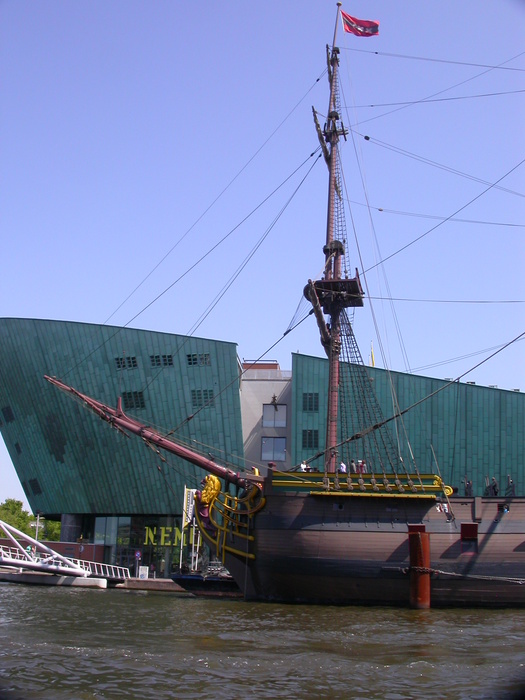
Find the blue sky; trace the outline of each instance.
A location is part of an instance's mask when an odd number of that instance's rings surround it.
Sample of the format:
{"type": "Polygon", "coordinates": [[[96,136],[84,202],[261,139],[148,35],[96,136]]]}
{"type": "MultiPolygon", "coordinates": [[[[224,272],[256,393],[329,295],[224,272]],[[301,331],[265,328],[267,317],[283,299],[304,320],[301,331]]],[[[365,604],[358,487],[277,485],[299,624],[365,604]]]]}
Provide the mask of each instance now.
{"type": "MultiPolygon", "coordinates": [[[[336,3],[325,0],[201,3],[82,0],[43,2],[4,0],[0,3],[0,101],[2,249],[0,283],[1,315],[114,324],[235,341],[241,359],[276,358],[284,369],[291,369],[291,352],[322,355],[314,320],[310,317],[278,343],[294,317],[306,280],[320,274],[325,231],[326,167],[308,156],[318,147],[310,106],[326,114],[325,45],[333,39],[336,3]]],[[[353,244],[352,262],[366,282],[368,301],[354,323],[365,361],[373,341],[377,365],[438,377],[465,376],[463,380],[525,391],[525,343],[519,341],[466,375],[467,371],[525,330],[525,165],[525,50],[523,46],[525,3],[521,0],[403,0],[355,0],[342,8],[357,17],[380,20],[380,36],[368,39],[339,34],[345,125],[352,130],[342,152],[349,208],[347,225],[353,244]]],[[[0,498],[25,498],[4,446],[0,449],[0,498]]]]}

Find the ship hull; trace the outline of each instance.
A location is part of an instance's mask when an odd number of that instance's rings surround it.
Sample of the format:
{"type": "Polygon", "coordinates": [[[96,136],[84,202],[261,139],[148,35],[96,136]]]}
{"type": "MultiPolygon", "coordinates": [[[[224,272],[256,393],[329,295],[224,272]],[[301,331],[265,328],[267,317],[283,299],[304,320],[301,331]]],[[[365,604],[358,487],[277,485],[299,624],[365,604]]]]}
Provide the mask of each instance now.
{"type": "MultiPolygon", "coordinates": [[[[449,503],[437,503],[431,499],[390,497],[289,494],[267,494],[266,505],[253,519],[252,559],[225,552],[225,563],[247,600],[321,604],[407,605],[411,604],[411,578],[416,563],[410,559],[409,529],[423,531],[429,535],[430,551],[430,606],[513,606],[525,605],[525,498],[452,498],[449,503]]],[[[243,545],[232,535],[228,543],[238,549],[243,545]]]]}

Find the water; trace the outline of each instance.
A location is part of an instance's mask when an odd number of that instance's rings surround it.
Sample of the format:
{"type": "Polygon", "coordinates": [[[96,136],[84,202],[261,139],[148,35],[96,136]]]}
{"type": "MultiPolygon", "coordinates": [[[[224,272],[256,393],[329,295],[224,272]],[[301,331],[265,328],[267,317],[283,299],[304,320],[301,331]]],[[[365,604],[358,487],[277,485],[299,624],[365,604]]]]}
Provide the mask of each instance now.
{"type": "Polygon", "coordinates": [[[0,583],[0,700],[172,699],[187,699],[340,698],[393,700],[423,698],[483,699],[520,697],[516,685],[525,678],[525,610],[441,610],[417,611],[388,608],[346,608],[258,604],[239,601],[178,598],[166,593],[31,587],[0,583]]]}

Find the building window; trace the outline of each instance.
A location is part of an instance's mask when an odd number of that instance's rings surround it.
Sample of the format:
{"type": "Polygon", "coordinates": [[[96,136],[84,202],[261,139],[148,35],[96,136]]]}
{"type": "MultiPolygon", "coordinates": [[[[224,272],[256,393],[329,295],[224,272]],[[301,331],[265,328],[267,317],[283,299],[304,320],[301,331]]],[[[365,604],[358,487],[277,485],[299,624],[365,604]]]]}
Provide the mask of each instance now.
{"type": "Polygon", "coordinates": [[[210,357],[210,353],[194,353],[190,354],[187,354],[187,362],[188,366],[210,366],[211,364],[210,357]]]}
{"type": "Polygon", "coordinates": [[[214,406],[214,394],[213,389],[196,389],[191,391],[191,395],[192,407],[195,408],[214,406]]]}
{"type": "Polygon", "coordinates": [[[94,542],[95,545],[106,545],[106,517],[96,517],[95,521],[94,542]]]}
{"type": "Polygon", "coordinates": [[[261,462],[276,461],[286,461],[286,438],[278,437],[280,438],[270,437],[262,437],[261,462]]]}
{"type": "Polygon", "coordinates": [[[40,485],[38,479],[34,478],[36,479],[30,479],[29,481],[29,485],[34,495],[38,495],[42,494],[42,490],[40,485]]]}
{"type": "Polygon", "coordinates": [[[152,367],[173,367],[173,354],[164,354],[162,355],[150,355],[150,361],[152,367]]]}
{"type": "Polygon", "coordinates": [[[20,445],[18,442],[14,444],[15,449],[17,453],[17,454],[21,454],[22,450],[20,445]]]}
{"type": "Polygon", "coordinates": [[[142,391],[129,391],[122,393],[122,399],[124,407],[124,410],[143,409],[145,408],[145,403],[143,393],[142,391]]]}
{"type": "Polygon", "coordinates": [[[272,427],[277,428],[286,427],[286,412],[287,406],[284,404],[272,404],[263,404],[263,427],[272,427]]]}
{"type": "Polygon", "coordinates": [[[311,392],[309,393],[303,393],[303,412],[319,412],[319,396],[318,392],[311,392]]]}
{"type": "Polygon", "coordinates": [[[138,367],[137,358],[133,356],[129,357],[116,357],[115,362],[117,370],[126,369],[133,369],[138,367]]]}
{"type": "Polygon", "coordinates": [[[10,406],[6,406],[2,408],[2,413],[4,417],[6,423],[13,422],[14,420],[14,414],[11,407],[10,406]]]}
{"type": "Polygon", "coordinates": [[[319,431],[315,429],[302,430],[302,449],[318,449],[319,445],[319,431]]]}

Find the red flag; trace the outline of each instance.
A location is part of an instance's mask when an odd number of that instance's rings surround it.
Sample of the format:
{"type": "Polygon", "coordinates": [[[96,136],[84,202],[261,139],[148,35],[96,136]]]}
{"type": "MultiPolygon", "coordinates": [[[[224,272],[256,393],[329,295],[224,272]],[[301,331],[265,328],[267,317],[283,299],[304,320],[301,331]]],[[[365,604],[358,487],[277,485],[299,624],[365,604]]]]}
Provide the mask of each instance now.
{"type": "Polygon", "coordinates": [[[341,16],[342,18],[344,31],[359,36],[369,37],[370,36],[378,35],[379,31],[379,22],[372,20],[361,20],[353,17],[341,10],[341,16]]]}

